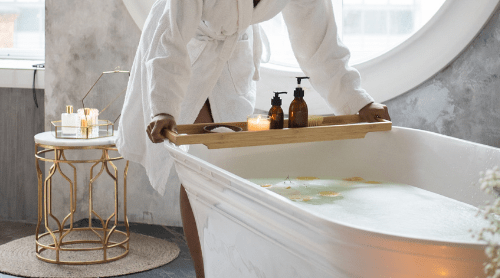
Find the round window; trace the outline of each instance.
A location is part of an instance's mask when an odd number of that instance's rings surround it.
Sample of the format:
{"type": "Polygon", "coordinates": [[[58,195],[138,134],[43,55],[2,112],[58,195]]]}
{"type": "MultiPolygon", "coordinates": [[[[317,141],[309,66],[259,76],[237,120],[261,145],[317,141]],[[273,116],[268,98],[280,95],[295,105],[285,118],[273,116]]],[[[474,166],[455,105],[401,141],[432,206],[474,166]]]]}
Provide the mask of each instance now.
{"type": "MultiPolygon", "coordinates": [[[[344,44],[351,50],[350,64],[357,64],[377,57],[398,45],[410,37],[430,20],[446,0],[331,0],[334,7],[335,16],[339,35],[344,44]]],[[[294,56],[288,37],[287,28],[280,13],[274,18],[261,24],[269,39],[271,54],[269,63],[277,65],[299,68],[299,66],[294,56]]]]}

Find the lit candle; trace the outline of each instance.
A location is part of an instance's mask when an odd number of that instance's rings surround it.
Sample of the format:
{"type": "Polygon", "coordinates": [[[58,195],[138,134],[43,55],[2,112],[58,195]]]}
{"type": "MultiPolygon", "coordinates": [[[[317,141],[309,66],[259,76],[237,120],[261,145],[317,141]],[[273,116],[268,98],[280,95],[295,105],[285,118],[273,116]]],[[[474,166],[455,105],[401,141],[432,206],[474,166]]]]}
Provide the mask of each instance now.
{"type": "Polygon", "coordinates": [[[247,117],[247,127],[248,131],[258,131],[269,130],[270,128],[270,121],[268,115],[255,114],[247,117]]]}

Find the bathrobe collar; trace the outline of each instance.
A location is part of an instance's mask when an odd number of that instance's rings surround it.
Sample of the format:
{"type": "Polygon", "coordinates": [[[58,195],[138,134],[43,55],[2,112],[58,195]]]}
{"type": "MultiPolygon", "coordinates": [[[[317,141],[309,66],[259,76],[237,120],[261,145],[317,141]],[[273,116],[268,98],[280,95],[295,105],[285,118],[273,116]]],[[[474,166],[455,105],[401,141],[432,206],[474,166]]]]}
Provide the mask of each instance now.
{"type": "Polygon", "coordinates": [[[252,20],[253,10],[254,10],[252,1],[244,0],[237,0],[238,4],[238,24],[237,33],[234,34],[228,37],[224,38],[224,43],[221,51],[219,57],[224,64],[230,58],[234,50],[239,37],[247,30],[250,25],[252,20]]]}
{"type": "MultiPolygon", "coordinates": [[[[255,71],[253,76],[253,80],[258,81],[260,77],[259,71],[263,49],[263,44],[267,51],[268,55],[264,60],[266,63],[269,59],[269,46],[267,38],[262,29],[254,19],[255,14],[257,19],[267,17],[272,18],[284,7],[289,0],[274,0],[282,5],[270,5],[268,0],[261,0],[258,5],[259,9],[253,7],[253,1],[243,0],[237,0],[238,8],[238,25],[237,32],[229,36],[218,35],[201,21],[198,30],[202,33],[198,33],[196,39],[200,40],[204,40],[208,43],[216,40],[223,41],[222,47],[218,55],[219,60],[213,73],[214,77],[220,76],[223,66],[231,57],[234,51],[238,41],[244,33],[249,31],[248,28],[253,24],[252,28],[254,52],[253,54],[255,71]],[[276,14],[272,14],[272,10],[276,10],[276,14]]],[[[212,84],[207,84],[207,96],[201,97],[193,107],[193,111],[199,111],[212,91],[218,78],[212,78],[212,84]]],[[[188,123],[193,122],[197,115],[184,115],[179,118],[180,123],[188,123]]],[[[215,114],[213,115],[215,122],[220,121],[215,114]]]]}

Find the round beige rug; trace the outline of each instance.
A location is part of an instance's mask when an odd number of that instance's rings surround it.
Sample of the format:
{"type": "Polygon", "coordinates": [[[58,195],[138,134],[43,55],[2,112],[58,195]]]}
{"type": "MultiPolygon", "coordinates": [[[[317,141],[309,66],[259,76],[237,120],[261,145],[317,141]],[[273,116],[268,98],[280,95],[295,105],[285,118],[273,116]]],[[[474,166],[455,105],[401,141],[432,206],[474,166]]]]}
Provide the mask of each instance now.
{"type": "MultiPolygon", "coordinates": [[[[12,275],[30,277],[108,277],[140,272],[159,267],[172,261],[179,255],[180,250],[176,244],[165,240],[134,233],[130,233],[130,250],[127,256],[116,261],[102,264],[84,265],[80,266],[76,265],[60,265],[44,262],[36,258],[35,249],[35,235],[29,236],[9,242],[0,246],[0,272],[6,273],[12,275]]],[[[61,252],[60,260],[71,260],[86,261],[98,259],[102,259],[102,251],[96,251],[74,252],[61,252]]],[[[113,257],[124,249],[112,248],[108,252],[108,256],[113,257]]],[[[44,257],[55,258],[52,254],[46,252],[54,252],[50,250],[42,252],[44,257]]],[[[74,236],[82,237],[82,235],[74,234],[74,236]]],[[[83,237],[88,236],[84,233],[83,237]]],[[[46,237],[48,241],[50,237],[46,237]]]]}

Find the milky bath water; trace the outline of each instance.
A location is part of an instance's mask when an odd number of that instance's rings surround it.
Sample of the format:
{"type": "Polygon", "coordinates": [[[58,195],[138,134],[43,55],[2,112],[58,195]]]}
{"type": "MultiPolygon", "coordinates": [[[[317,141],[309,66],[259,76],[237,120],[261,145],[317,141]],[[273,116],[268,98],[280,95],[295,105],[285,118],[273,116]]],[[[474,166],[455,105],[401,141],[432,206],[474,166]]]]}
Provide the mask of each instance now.
{"type": "Polygon", "coordinates": [[[409,185],[366,180],[356,177],[342,179],[334,178],[297,177],[299,178],[284,178],[248,179],[252,182],[291,200],[299,207],[312,213],[340,223],[382,233],[427,239],[467,242],[478,242],[473,236],[482,228],[488,226],[488,222],[482,218],[477,216],[478,208],[473,206],[438,194],[409,185]]]}

